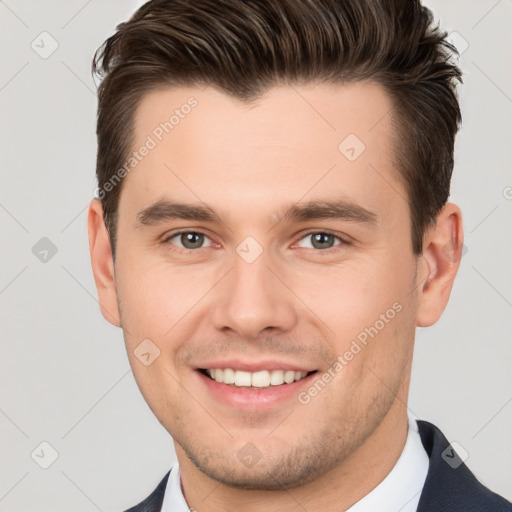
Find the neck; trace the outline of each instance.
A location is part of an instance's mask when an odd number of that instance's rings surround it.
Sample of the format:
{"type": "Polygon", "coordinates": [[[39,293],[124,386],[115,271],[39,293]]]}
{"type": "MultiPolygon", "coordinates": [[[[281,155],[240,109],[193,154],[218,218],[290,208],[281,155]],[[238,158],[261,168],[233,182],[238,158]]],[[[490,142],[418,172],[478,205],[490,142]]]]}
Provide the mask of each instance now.
{"type": "Polygon", "coordinates": [[[397,399],[383,420],[370,436],[348,457],[332,470],[313,481],[300,487],[273,491],[263,490],[249,490],[234,488],[220,483],[203,474],[190,460],[177,444],[176,451],[179,461],[183,493],[189,506],[199,512],[227,512],[243,510],[249,512],[261,510],[287,512],[303,510],[324,512],[346,510],[380,484],[392,469],[400,457],[406,442],[408,425],[406,404],[397,399]]]}

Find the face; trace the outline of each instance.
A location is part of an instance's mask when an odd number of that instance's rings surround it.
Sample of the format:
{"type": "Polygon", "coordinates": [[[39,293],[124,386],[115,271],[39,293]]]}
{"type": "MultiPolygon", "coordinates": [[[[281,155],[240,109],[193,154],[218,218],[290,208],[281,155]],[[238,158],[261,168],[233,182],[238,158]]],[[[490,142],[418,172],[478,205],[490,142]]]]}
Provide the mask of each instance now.
{"type": "Polygon", "coordinates": [[[264,489],[296,486],[312,480],[348,460],[397,411],[398,402],[406,399],[417,308],[417,259],[411,250],[410,217],[405,192],[392,161],[391,102],[379,85],[357,82],[351,85],[274,87],[257,103],[246,105],[212,88],[164,89],[145,96],[136,113],[134,149],[152,146],[125,178],[119,204],[115,292],[129,359],[137,382],[152,411],[175,440],[178,454],[213,478],[233,486],[264,489]],[[176,108],[179,112],[170,127],[164,124],[176,108]]]}

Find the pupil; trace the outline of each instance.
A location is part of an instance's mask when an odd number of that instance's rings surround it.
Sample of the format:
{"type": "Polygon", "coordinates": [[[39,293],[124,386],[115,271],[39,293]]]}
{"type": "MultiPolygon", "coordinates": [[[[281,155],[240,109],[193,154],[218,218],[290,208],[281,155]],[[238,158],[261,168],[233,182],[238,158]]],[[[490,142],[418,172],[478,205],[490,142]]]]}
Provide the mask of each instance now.
{"type": "Polygon", "coordinates": [[[186,233],[181,235],[181,242],[185,248],[197,248],[201,247],[202,243],[203,243],[204,235],[197,233],[186,233]]]}
{"type": "Polygon", "coordinates": [[[332,246],[333,239],[333,235],[325,233],[318,233],[314,235],[313,236],[313,246],[316,248],[322,249],[329,248],[332,246]]]}

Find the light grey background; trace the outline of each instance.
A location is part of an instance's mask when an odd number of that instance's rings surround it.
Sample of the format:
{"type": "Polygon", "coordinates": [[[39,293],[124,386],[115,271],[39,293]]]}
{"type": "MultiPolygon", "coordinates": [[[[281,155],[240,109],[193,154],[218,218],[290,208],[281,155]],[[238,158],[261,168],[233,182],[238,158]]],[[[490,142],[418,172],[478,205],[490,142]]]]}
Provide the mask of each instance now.
{"type": "MultiPolygon", "coordinates": [[[[129,367],[121,332],[105,321],[99,311],[89,259],[85,214],[95,186],[95,86],[89,72],[92,54],[119,22],[127,18],[141,2],[121,0],[74,0],[70,1],[0,0],[0,41],[2,52],[0,75],[1,155],[0,223],[1,231],[0,308],[1,313],[0,404],[1,460],[0,467],[0,511],[115,511],[134,505],[149,493],[175,460],[172,442],[142,399],[129,367]],[[59,251],[42,263],[31,250],[42,237],[48,237],[59,251]],[[47,470],[39,466],[51,462],[52,449],[40,443],[47,441],[59,456],[47,470]],[[47,59],[40,56],[52,49],[52,38],[59,46],[47,59]]],[[[467,464],[486,485],[512,500],[512,343],[512,265],[511,215],[512,211],[512,73],[510,62],[512,43],[512,0],[437,0],[428,2],[463,53],[460,61],[466,80],[462,89],[463,129],[458,137],[452,199],[463,208],[467,248],[447,311],[437,326],[418,330],[410,405],[412,413],[437,424],[451,441],[457,441],[469,455],[467,464]]]]}

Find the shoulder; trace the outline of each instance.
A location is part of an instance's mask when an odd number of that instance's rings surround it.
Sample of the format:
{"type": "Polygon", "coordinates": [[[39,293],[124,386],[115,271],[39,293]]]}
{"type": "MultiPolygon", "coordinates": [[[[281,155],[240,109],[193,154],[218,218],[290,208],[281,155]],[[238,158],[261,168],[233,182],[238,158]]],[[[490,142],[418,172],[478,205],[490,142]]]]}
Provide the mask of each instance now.
{"type": "Polygon", "coordinates": [[[125,511],[126,512],[160,512],[165,492],[167,481],[169,477],[170,470],[163,478],[158,485],[154,491],[145,499],[137,505],[125,511]]]}
{"type": "Polygon", "coordinates": [[[443,510],[471,512],[512,512],[512,504],[503,498],[491,491],[478,480],[464,463],[443,434],[436,426],[428,422],[421,420],[417,422],[422,443],[429,457],[429,469],[418,507],[418,512],[426,512],[443,510]]]}

